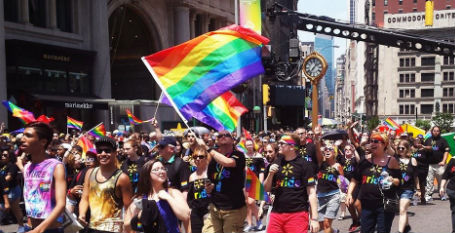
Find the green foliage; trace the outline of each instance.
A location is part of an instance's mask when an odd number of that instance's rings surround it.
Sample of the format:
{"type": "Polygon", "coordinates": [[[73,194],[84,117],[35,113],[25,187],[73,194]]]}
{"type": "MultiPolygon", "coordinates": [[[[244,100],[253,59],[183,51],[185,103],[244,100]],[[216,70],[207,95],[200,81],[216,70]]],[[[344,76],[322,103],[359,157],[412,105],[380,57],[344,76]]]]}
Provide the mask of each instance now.
{"type": "Polygon", "coordinates": [[[435,114],[435,115],[432,119],[433,124],[440,127],[441,131],[441,133],[445,133],[453,131],[452,130],[452,125],[454,121],[452,114],[448,113],[441,113],[439,112],[435,114]]]}
{"type": "Polygon", "coordinates": [[[415,125],[415,126],[424,130],[427,131],[431,128],[431,120],[427,120],[417,119],[415,125]]]}
{"type": "Polygon", "coordinates": [[[380,123],[380,121],[378,117],[376,116],[375,116],[371,118],[367,121],[367,127],[369,131],[370,131],[376,128],[380,123]]]}

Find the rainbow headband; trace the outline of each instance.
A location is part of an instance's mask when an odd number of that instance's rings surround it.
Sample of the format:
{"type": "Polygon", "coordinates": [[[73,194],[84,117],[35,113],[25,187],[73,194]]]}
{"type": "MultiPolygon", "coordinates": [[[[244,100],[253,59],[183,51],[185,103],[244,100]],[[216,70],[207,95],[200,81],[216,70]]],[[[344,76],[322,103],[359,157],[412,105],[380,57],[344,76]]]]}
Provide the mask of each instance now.
{"type": "Polygon", "coordinates": [[[297,145],[295,141],[293,140],[291,136],[287,135],[283,135],[280,140],[281,141],[282,141],[290,145],[296,146],[297,145]]]}

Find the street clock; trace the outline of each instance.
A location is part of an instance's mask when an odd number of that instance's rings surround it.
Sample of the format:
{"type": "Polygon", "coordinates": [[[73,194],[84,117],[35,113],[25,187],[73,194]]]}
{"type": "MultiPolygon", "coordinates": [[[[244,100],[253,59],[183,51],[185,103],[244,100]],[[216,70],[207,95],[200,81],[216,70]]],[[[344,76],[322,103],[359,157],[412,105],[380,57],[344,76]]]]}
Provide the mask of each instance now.
{"type": "Polygon", "coordinates": [[[305,75],[309,78],[311,82],[316,82],[320,80],[325,74],[327,70],[328,66],[327,62],[322,55],[316,52],[312,52],[312,53],[308,55],[305,59],[303,63],[303,71],[305,75]]]}

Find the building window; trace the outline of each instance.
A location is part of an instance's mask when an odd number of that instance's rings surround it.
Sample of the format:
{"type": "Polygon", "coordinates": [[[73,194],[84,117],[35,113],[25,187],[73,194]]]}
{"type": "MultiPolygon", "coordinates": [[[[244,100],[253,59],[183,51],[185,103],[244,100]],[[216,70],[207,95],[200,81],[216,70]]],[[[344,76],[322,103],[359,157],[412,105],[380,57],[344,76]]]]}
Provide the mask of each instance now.
{"type": "Polygon", "coordinates": [[[455,96],[454,93],[454,88],[443,88],[443,97],[451,97],[455,96]]]}
{"type": "Polygon", "coordinates": [[[386,11],[384,11],[383,15],[384,13],[384,15],[388,14],[388,13],[387,9],[386,11]]]}
{"type": "Polygon", "coordinates": [[[18,0],[4,0],[4,17],[5,21],[16,22],[20,21],[19,20],[18,10],[19,10],[18,0]]]}
{"type": "Polygon", "coordinates": [[[421,96],[422,98],[427,97],[434,97],[434,89],[421,89],[421,96]]]}
{"type": "Polygon", "coordinates": [[[398,4],[401,5],[403,4],[403,0],[398,0],[398,4]]]}
{"type": "Polygon", "coordinates": [[[388,0],[384,0],[384,6],[388,6],[388,0]]]}
{"type": "Polygon", "coordinates": [[[433,105],[431,104],[423,104],[420,106],[421,112],[421,114],[432,114],[433,110],[433,105]]]}
{"type": "Polygon", "coordinates": [[[40,27],[46,27],[46,21],[47,13],[46,11],[47,7],[46,0],[29,0],[29,15],[30,23],[35,26],[40,27]]]}
{"type": "Polygon", "coordinates": [[[435,57],[422,57],[421,62],[421,66],[434,66],[435,64],[435,57]]]}
{"type": "Polygon", "coordinates": [[[57,24],[57,26],[61,31],[68,32],[73,32],[72,9],[72,1],[64,0],[57,0],[56,3],[57,24]]]}
{"type": "Polygon", "coordinates": [[[372,6],[375,6],[375,0],[372,0],[372,6]]]}
{"type": "Polygon", "coordinates": [[[403,13],[403,11],[404,10],[400,9],[399,8],[398,13],[403,13]]]}
{"type": "Polygon", "coordinates": [[[455,104],[443,104],[443,113],[453,113],[451,114],[455,113],[454,110],[455,104]]]}
{"type": "Polygon", "coordinates": [[[399,90],[399,96],[400,98],[404,98],[404,90],[399,90]]]}
{"type": "Polygon", "coordinates": [[[414,67],[415,65],[415,58],[400,58],[400,67],[414,67]]]}
{"type": "Polygon", "coordinates": [[[451,7],[452,6],[448,5],[447,4],[446,9],[451,9],[451,7]]]}
{"type": "Polygon", "coordinates": [[[417,3],[417,0],[413,0],[413,3],[417,3]]]}
{"type": "Polygon", "coordinates": [[[400,81],[398,82],[403,83],[414,83],[415,81],[415,73],[407,73],[405,74],[400,74],[399,77],[400,81]]]}
{"type": "Polygon", "coordinates": [[[434,82],[434,80],[435,74],[433,73],[421,73],[421,82],[434,82]]]}
{"type": "Polygon", "coordinates": [[[455,57],[451,56],[444,56],[444,63],[442,64],[447,65],[451,65],[455,64],[454,62],[455,58],[455,57]]]}
{"type": "Polygon", "coordinates": [[[417,9],[415,8],[413,8],[413,12],[417,12],[417,9]]]}
{"type": "Polygon", "coordinates": [[[443,81],[453,81],[455,80],[454,78],[454,74],[455,72],[451,71],[449,72],[443,72],[443,81]]]}
{"type": "Polygon", "coordinates": [[[404,115],[415,114],[415,105],[411,104],[406,104],[404,105],[399,105],[399,114],[404,115]]]}

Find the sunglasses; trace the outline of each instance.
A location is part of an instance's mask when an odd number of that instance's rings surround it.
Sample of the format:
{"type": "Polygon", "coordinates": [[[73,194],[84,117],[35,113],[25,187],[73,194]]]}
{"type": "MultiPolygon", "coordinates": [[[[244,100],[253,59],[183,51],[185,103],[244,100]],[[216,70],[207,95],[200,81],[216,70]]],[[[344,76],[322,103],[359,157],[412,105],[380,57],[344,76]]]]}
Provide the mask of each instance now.
{"type": "Polygon", "coordinates": [[[377,139],[372,139],[371,138],[370,143],[375,143],[376,144],[381,142],[383,142],[377,139]]]}
{"type": "Polygon", "coordinates": [[[96,151],[99,155],[100,154],[104,152],[107,154],[111,153],[114,151],[110,148],[102,148],[98,149],[97,147],[96,151]]]}
{"type": "Polygon", "coordinates": [[[169,170],[165,167],[161,167],[157,168],[151,169],[152,172],[156,172],[163,171],[167,172],[169,170]]]}
{"type": "Polygon", "coordinates": [[[7,153],[2,153],[2,155],[0,156],[4,157],[8,157],[9,154],[7,153]]]}
{"type": "Polygon", "coordinates": [[[220,138],[225,137],[231,138],[232,137],[231,134],[227,133],[223,134],[220,134],[216,137],[220,138]]]}
{"type": "Polygon", "coordinates": [[[193,159],[197,160],[201,160],[206,158],[206,156],[204,155],[195,155],[194,154],[193,159]]]}
{"type": "Polygon", "coordinates": [[[404,147],[398,147],[397,149],[401,151],[403,151],[407,149],[404,147]]]}
{"type": "Polygon", "coordinates": [[[336,150],[332,147],[324,147],[323,146],[322,151],[333,151],[336,150]]]}

